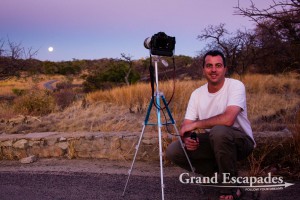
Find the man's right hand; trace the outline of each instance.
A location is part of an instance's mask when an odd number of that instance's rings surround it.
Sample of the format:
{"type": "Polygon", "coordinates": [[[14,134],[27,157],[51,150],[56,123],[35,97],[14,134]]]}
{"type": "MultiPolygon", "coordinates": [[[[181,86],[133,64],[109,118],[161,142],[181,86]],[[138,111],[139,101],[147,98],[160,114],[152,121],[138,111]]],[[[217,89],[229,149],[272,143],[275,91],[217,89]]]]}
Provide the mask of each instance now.
{"type": "Polygon", "coordinates": [[[185,146],[187,150],[191,151],[195,151],[199,146],[199,141],[198,137],[197,140],[191,139],[190,137],[186,137],[182,140],[184,140],[185,146]]]}

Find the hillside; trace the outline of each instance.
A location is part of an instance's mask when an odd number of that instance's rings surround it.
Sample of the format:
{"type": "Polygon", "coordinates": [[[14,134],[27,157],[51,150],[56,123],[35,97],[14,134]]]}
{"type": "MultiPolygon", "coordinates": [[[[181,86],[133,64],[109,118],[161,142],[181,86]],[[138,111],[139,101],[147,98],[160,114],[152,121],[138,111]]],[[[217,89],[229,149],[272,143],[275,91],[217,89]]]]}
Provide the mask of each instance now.
{"type": "MultiPolygon", "coordinates": [[[[139,131],[141,127],[151,95],[151,88],[149,83],[140,83],[129,86],[116,87],[109,90],[97,91],[88,93],[84,93],[81,86],[83,80],[75,77],[57,76],[34,76],[8,80],[1,82],[1,110],[0,117],[1,121],[0,126],[1,133],[21,133],[53,131],[139,131]],[[55,91],[45,90],[42,84],[49,80],[58,80],[55,91]]],[[[248,108],[248,115],[253,127],[254,131],[273,130],[282,130],[288,128],[293,122],[296,116],[296,111],[299,110],[300,82],[299,75],[295,74],[287,74],[278,76],[270,75],[259,75],[248,75],[242,78],[247,88],[248,108]]],[[[184,115],[187,102],[192,91],[206,82],[203,80],[177,80],[175,83],[174,97],[170,106],[173,115],[179,126],[184,115]]],[[[173,91],[173,81],[161,81],[160,88],[164,93],[168,101],[173,91]]],[[[190,77],[184,76],[184,79],[193,79],[190,77]]]]}

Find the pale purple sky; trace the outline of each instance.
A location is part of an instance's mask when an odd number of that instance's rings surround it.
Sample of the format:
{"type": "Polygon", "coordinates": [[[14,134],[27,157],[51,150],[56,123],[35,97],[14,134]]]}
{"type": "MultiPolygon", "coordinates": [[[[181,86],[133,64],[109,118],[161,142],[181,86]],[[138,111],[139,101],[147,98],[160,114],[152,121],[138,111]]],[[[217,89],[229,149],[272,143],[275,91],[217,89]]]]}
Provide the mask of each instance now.
{"type": "MultiPolygon", "coordinates": [[[[238,0],[64,0],[1,0],[0,7],[0,39],[7,40],[7,36],[12,41],[17,43],[21,42],[25,48],[39,49],[36,59],[56,61],[78,59],[120,58],[120,54],[123,53],[130,55],[135,59],[149,56],[149,51],[143,47],[144,39],[158,32],[164,32],[168,35],[176,37],[176,42],[175,55],[181,55],[196,56],[205,44],[196,39],[203,29],[209,25],[218,25],[225,22],[227,30],[234,32],[238,29],[251,29],[255,26],[249,19],[241,16],[233,15],[234,11],[233,7],[237,5],[238,0]],[[50,45],[54,48],[54,52],[47,52],[50,45]]],[[[272,0],[252,0],[260,8],[266,8],[272,0]]],[[[240,0],[240,4],[244,7],[249,7],[251,0],[240,0]]]]}

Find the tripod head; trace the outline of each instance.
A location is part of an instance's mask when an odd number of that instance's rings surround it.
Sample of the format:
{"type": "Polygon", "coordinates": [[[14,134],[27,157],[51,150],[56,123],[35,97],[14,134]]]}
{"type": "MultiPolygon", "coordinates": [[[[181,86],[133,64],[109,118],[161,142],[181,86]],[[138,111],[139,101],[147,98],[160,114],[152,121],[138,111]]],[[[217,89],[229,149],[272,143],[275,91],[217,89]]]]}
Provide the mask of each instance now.
{"type": "Polygon", "coordinates": [[[155,76],[156,90],[156,94],[158,95],[160,94],[159,89],[159,85],[158,87],[159,82],[158,73],[158,63],[161,62],[166,68],[168,65],[167,61],[164,60],[160,57],[162,56],[154,56],[152,57],[155,64],[154,63],[155,69],[154,67],[155,72],[155,76]]]}
{"type": "Polygon", "coordinates": [[[167,61],[161,58],[163,57],[159,56],[152,56],[154,62],[160,62],[166,67],[170,66],[169,65],[167,61]]]}

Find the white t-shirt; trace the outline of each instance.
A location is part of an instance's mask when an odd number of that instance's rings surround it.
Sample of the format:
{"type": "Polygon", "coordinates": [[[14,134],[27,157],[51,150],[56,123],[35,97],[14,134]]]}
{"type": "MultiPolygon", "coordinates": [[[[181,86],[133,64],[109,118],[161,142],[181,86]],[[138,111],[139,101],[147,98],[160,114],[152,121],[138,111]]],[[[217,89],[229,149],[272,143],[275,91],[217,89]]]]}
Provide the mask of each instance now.
{"type": "Polygon", "coordinates": [[[214,116],[224,113],[227,107],[232,105],[237,106],[243,109],[238,115],[233,125],[233,127],[239,128],[249,135],[255,144],[250,123],[247,117],[247,113],[246,96],[245,87],[243,83],[234,79],[226,78],[223,86],[218,92],[214,93],[208,93],[208,83],[196,89],[191,95],[186,112],[185,119],[192,120],[198,120],[207,119],[214,116]]]}

